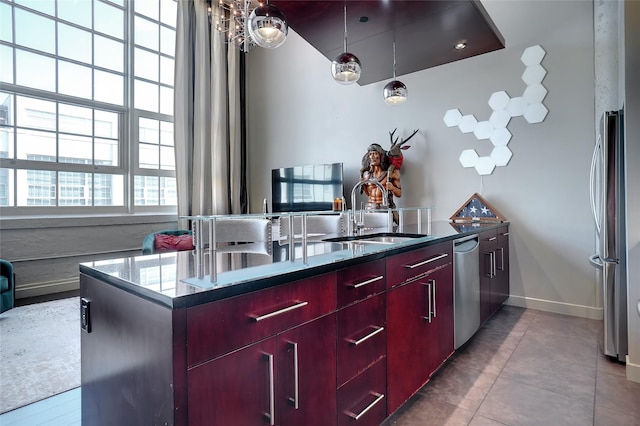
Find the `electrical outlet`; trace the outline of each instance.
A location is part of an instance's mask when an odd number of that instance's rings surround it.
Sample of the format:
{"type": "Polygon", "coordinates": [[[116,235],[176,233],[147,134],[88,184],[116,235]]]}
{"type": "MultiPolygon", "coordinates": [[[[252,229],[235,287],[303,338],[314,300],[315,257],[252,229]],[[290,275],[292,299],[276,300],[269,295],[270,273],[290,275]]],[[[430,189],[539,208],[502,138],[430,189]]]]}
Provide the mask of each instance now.
{"type": "Polygon", "coordinates": [[[80,311],[81,329],[89,333],[91,332],[91,318],[90,311],[91,301],[85,298],[81,298],[80,311]]]}

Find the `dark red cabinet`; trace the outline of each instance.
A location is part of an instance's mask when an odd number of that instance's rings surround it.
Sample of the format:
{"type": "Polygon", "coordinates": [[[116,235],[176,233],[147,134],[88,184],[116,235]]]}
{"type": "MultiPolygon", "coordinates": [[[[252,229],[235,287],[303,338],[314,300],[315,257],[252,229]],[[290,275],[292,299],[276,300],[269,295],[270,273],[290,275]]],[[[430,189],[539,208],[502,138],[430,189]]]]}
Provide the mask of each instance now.
{"type": "MultiPolygon", "coordinates": [[[[116,288],[106,281],[81,276],[81,295],[92,300],[92,333],[83,334],[83,415],[87,424],[115,423],[195,425],[378,425],[418,390],[453,352],[453,243],[449,241],[362,263],[282,285],[196,306],[173,310],[116,288]]],[[[508,233],[506,228],[496,240],[491,259],[491,272],[508,274],[508,233]]],[[[508,283],[501,282],[495,285],[496,302],[508,293],[508,283]]]]}
{"type": "Polygon", "coordinates": [[[510,289],[509,280],[509,230],[508,226],[497,228],[480,233],[480,304],[481,322],[484,323],[506,300],[509,296],[510,289]]]}
{"type": "MultiPolygon", "coordinates": [[[[454,349],[453,332],[453,296],[452,243],[443,243],[432,247],[426,259],[432,259],[435,255],[440,256],[436,261],[429,263],[429,270],[422,270],[414,279],[403,277],[410,281],[387,292],[387,358],[388,396],[387,405],[389,415],[393,412],[426,383],[433,372],[450,356],[454,349]]],[[[407,264],[403,261],[397,262],[394,258],[393,263],[403,266],[407,264]]],[[[391,274],[395,273],[388,266],[387,271],[391,274]]]]}
{"type": "Polygon", "coordinates": [[[498,229],[497,234],[496,257],[496,272],[495,299],[496,308],[505,302],[508,298],[510,293],[509,266],[509,228],[506,226],[498,229]]]}
{"type": "Polygon", "coordinates": [[[298,425],[302,424],[322,426],[335,424],[336,403],[335,394],[335,314],[329,315],[190,369],[188,373],[189,413],[189,425],[298,425]]]}

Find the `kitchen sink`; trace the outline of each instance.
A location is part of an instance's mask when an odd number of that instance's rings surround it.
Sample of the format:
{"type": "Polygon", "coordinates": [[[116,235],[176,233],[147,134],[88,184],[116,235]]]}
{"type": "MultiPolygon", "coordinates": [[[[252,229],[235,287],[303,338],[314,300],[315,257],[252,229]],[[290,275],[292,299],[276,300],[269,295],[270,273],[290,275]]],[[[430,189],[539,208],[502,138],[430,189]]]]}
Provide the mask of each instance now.
{"type": "Polygon", "coordinates": [[[424,237],[424,235],[418,234],[394,233],[378,233],[376,234],[358,236],[349,236],[325,239],[322,241],[354,244],[378,244],[387,245],[396,244],[424,237]]]}

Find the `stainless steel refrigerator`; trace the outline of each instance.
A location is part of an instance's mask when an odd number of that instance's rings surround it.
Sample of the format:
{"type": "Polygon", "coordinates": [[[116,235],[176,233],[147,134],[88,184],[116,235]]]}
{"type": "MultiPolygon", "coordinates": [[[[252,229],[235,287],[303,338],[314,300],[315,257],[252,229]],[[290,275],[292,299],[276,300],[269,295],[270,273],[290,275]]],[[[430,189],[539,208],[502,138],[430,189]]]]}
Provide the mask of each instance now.
{"type": "Polygon", "coordinates": [[[627,314],[626,240],[624,159],[623,120],[623,110],[618,111],[605,112],[600,122],[600,127],[593,155],[591,170],[591,202],[597,233],[596,244],[598,252],[590,257],[591,263],[601,271],[597,274],[598,284],[602,289],[603,315],[604,313],[602,349],[604,354],[624,362],[628,353],[627,314]]]}

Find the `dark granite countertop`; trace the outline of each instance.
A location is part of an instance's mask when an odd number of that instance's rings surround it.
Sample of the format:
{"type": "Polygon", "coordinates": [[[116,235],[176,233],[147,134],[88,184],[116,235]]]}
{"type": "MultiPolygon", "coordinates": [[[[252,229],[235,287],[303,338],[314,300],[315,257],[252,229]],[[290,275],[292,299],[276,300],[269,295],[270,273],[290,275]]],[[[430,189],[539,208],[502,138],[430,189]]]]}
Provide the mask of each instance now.
{"type": "MultiPolygon", "coordinates": [[[[322,236],[323,240],[307,240],[307,263],[303,262],[301,242],[296,240],[294,262],[289,259],[290,248],[287,241],[273,241],[270,251],[263,243],[233,247],[234,252],[220,252],[216,253],[217,281],[212,283],[208,275],[201,279],[197,279],[196,268],[197,257],[195,251],[172,252],[80,263],[80,272],[171,309],[185,308],[298,280],[355,265],[367,261],[381,259],[391,255],[452,240],[502,226],[508,223],[454,223],[436,221],[430,224],[430,234],[426,236],[427,225],[405,225],[399,232],[410,234],[420,233],[420,237],[394,244],[350,246],[346,244],[322,241],[332,236],[322,236]]],[[[379,233],[387,230],[371,229],[366,233],[379,233]]]]}

